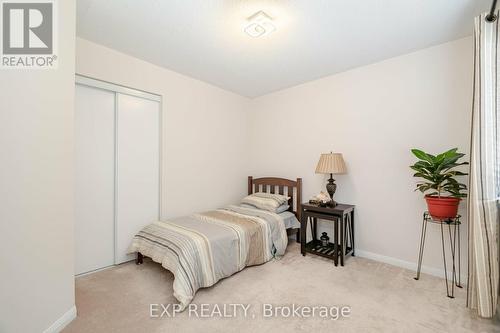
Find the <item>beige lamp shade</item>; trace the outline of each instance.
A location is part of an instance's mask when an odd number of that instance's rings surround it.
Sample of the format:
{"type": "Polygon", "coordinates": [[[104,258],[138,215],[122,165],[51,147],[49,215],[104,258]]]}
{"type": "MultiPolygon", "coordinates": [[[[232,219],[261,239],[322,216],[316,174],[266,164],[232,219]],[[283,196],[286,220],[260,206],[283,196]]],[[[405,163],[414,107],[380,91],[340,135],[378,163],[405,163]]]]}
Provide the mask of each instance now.
{"type": "Polygon", "coordinates": [[[347,169],[342,155],[341,153],[330,153],[326,154],[322,154],[318,162],[315,173],[324,174],[340,174],[347,173],[347,169]]]}

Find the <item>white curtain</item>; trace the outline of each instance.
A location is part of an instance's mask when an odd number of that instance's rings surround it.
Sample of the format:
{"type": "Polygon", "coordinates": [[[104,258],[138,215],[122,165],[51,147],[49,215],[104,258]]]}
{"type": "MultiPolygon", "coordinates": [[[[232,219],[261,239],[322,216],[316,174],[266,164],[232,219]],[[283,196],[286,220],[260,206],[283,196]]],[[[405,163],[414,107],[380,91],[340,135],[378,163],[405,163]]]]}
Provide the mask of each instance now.
{"type": "Polygon", "coordinates": [[[500,189],[499,174],[500,163],[499,140],[498,130],[500,117],[499,110],[500,105],[499,101],[498,68],[499,20],[492,22],[486,21],[486,13],[475,18],[474,49],[474,88],[472,118],[471,149],[471,155],[468,206],[469,240],[469,266],[467,300],[467,306],[476,310],[480,316],[489,318],[495,316],[498,303],[499,283],[499,220],[498,206],[500,189]]]}

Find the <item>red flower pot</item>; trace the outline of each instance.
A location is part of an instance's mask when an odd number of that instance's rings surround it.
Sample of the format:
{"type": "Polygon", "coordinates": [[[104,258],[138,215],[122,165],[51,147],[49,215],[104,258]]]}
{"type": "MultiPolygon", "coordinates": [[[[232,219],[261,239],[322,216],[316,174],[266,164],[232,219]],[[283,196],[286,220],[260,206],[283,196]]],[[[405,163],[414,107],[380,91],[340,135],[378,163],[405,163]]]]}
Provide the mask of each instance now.
{"type": "Polygon", "coordinates": [[[456,217],[458,211],[458,207],[461,199],[460,198],[448,197],[425,196],[428,208],[429,213],[433,218],[438,220],[443,219],[447,219],[456,217]]]}

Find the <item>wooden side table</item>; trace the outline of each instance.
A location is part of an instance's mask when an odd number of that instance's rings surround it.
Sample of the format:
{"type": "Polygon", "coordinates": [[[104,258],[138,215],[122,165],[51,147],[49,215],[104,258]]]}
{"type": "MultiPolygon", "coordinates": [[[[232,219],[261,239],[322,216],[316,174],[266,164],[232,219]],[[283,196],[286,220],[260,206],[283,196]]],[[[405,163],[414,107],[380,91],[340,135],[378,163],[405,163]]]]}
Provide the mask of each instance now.
{"type": "Polygon", "coordinates": [[[300,236],[301,244],[301,253],[305,256],[307,252],[334,260],[335,266],[337,266],[340,260],[340,265],[344,267],[344,257],[349,254],[354,255],[354,205],[339,204],[334,207],[323,207],[307,203],[303,203],[302,208],[300,236]],[[317,219],[327,220],[333,222],[333,238],[327,246],[323,246],[317,236],[317,219]],[[312,240],[306,243],[306,232],[308,223],[310,224],[312,240]]]}

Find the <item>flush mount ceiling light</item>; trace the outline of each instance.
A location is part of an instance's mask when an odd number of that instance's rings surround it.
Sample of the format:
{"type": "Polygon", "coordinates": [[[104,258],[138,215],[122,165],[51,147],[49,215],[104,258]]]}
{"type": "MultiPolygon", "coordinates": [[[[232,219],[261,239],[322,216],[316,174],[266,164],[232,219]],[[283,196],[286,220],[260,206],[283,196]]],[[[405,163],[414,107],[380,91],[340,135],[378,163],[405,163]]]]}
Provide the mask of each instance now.
{"type": "Polygon", "coordinates": [[[263,11],[260,11],[248,18],[248,24],[244,30],[249,36],[254,37],[262,37],[270,34],[276,30],[276,28],[273,23],[272,24],[273,19],[263,11]]]}

